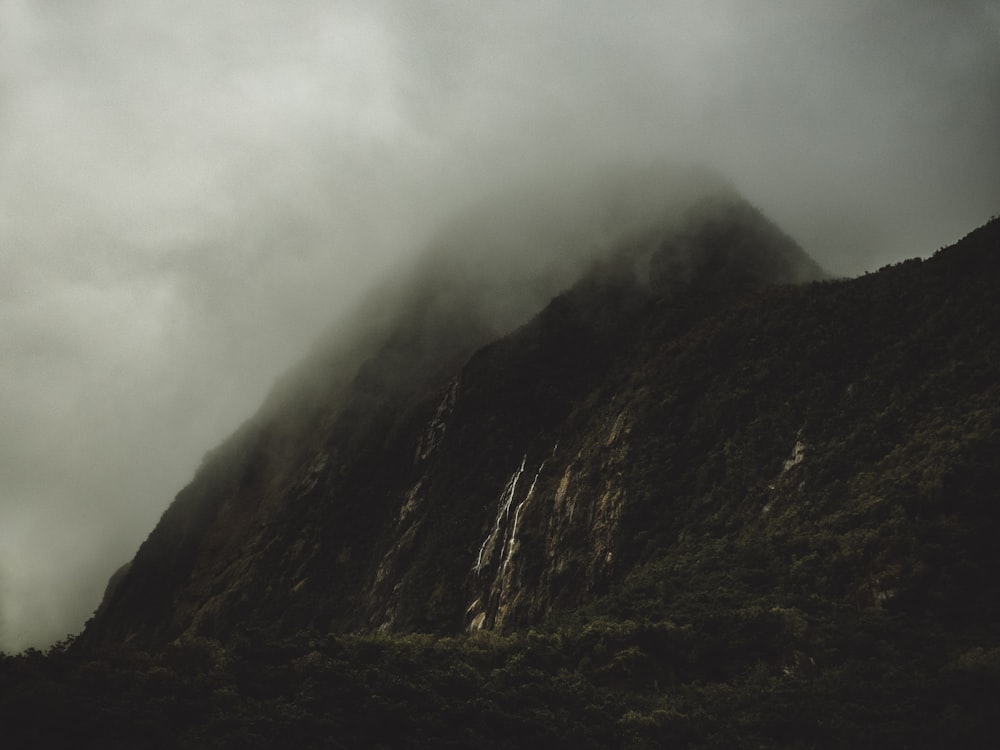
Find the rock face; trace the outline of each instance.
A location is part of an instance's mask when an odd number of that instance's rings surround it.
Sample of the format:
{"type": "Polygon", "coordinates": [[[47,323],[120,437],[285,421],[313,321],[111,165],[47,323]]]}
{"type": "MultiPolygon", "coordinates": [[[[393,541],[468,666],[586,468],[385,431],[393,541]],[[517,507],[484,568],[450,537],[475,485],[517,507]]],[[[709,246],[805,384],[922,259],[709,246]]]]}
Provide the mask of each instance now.
{"type": "MultiPolygon", "coordinates": [[[[276,634],[293,629],[457,632],[516,629],[589,606],[625,614],[691,600],[698,575],[715,582],[732,559],[751,560],[765,547],[781,569],[750,572],[732,586],[773,586],[783,606],[790,590],[875,607],[919,600],[928,576],[951,575],[963,562],[941,552],[934,572],[923,563],[929,546],[960,537],[977,549],[995,524],[984,510],[998,487],[994,469],[971,472],[963,460],[996,449],[1000,315],[995,298],[997,221],[927,262],[910,262],[855,280],[791,286],[823,275],[798,247],[737,196],[727,194],[690,201],[670,222],[628,225],[571,284],[565,268],[534,278],[512,274],[474,304],[455,294],[443,260],[428,267],[376,330],[318,352],[280,386],[258,414],[208,457],[113,586],[80,641],[161,644],[189,634],[224,639],[245,630],[276,634]],[[500,335],[490,306],[533,283],[538,307],[556,285],[567,285],[523,324],[500,335]]],[[[989,556],[973,576],[996,572],[989,556]]]]}

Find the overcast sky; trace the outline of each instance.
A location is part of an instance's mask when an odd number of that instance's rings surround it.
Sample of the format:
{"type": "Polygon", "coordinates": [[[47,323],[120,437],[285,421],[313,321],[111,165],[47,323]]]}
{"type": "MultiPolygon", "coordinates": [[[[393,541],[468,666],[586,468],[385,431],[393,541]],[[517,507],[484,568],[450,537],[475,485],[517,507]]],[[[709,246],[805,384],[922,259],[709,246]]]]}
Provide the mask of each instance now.
{"type": "Polygon", "coordinates": [[[79,628],[96,607],[108,575],[132,554],[208,450],[253,412],[275,377],[294,363],[321,329],[353,305],[370,282],[413,253],[459,203],[551,162],[600,157],[703,161],[720,171],[832,272],[850,275],[907,257],[930,255],[1000,211],[1000,3],[944,0],[754,0],[449,2],[208,0],[0,0],[0,574],[0,649],[43,646],[79,628]]]}

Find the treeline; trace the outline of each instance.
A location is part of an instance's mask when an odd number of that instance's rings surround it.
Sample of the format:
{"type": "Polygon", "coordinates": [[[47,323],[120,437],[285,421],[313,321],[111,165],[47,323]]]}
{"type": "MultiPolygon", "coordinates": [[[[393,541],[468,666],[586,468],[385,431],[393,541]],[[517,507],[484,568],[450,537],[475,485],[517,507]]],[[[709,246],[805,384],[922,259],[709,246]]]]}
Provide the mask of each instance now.
{"type": "Polygon", "coordinates": [[[697,624],[596,620],[505,636],[484,633],[466,637],[302,635],[277,639],[263,634],[241,636],[226,644],[204,639],[186,640],[155,654],[122,648],[87,654],[63,643],[49,652],[4,656],[0,662],[0,718],[6,747],[198,748],[511,747],[595,748],[908,747],[993,747],[994,699],[1000,689],[1000,649],[975,648],[928,659],[926,636],[882,613],[852,614],[845,611],[820,623],[798,611],[745,609],[716,611],[697,624]],[[793,646],[809,638],[813,657],[793,646]]]}

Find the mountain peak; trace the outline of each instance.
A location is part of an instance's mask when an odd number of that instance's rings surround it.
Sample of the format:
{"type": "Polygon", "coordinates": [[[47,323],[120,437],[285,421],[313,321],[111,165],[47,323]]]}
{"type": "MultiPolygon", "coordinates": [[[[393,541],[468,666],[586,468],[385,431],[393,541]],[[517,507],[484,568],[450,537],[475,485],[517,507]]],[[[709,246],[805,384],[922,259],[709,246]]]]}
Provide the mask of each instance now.
{"type": "Polygon", "coordinates": [[[592,498],[588,514],[609,514],[598,542],[572,524],[542,534],[560,561],[531,558],[541,538],[541,492],[556,497],[576,461],[562,446],[581,445],[574,433],[592,420],[593,399],[624,379],[655,337],[671,338],[766,286],[819,278],[823,273],[798,247],[734,192],[713,179],[672,182],[647,171],[635,186],[605,175],[548,200],[524,200],[530,189],[491,203],[492,218],[460,221],[436,238],[424,260],[373,297],[341,334],[323,343],[277,387],[260,412],[206,460],[192,483],[180,493],[104,601],[83,640],[130,639],[159,643],[186,633],[224,637],[245,626],[455,630],[536,622],[553,610],[587,601],[615,578],[622,496],[592,498]],[[578,560],[584,573],[569,580],[563,571],[568,560],[578,560]],[[538,574],[523,568],[530,557],[538,574]]]}

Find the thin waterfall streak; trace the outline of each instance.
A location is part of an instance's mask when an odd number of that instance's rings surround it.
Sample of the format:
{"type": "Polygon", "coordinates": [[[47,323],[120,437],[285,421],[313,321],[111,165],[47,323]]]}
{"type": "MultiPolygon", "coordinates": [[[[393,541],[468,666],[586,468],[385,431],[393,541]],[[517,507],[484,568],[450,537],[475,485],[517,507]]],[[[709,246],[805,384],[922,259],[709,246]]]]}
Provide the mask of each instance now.
{"type": "MultiPolygon", "coordinates": [[[[505,518],[509,518],[510,508],[514,498],[518,481],[526,466],[526,454],[524,454],[520,466],[511,477],[500,497],[494,528],[484,541],[479,551],[474,569],[476,573],[481,572],[483,565],[483,557],[491,543],[495,544],[502,523],[505,518]]],[[[505,552],[505,548],[501,550],[501,557],[505,552]]]]}
{"type": "Polygon", "coordinates": [[[526,503],[531,499],[534,493],[538,478],[547,461],[543,460],[538,468],[527,493],[524,499],[516,507],[510,535],[507,543],[505,546],[505,553],[503,557],[502,571],[505,573],[511,561],[512,556],[514,552],[521,511],[526,503]]]}

